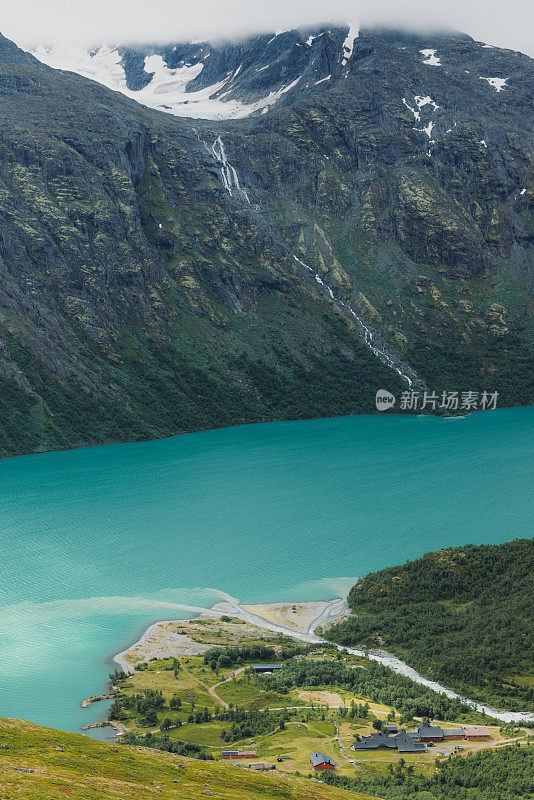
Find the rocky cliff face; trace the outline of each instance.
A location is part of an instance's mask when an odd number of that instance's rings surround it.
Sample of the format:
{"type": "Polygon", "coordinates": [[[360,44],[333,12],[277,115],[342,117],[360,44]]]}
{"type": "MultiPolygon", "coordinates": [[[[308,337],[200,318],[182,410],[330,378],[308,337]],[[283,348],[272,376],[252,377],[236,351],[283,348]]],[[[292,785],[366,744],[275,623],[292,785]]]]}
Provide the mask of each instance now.
{"type": "MultiPolygon", "coordinates": [[[[405,353],[433,340],[448,348],[455,359],[467,349],[485,353],[531,337],[528,294],[532,284],[532,61],[525,56],[482,46],[465,36],[429,39],[386,32],[361,32],[348,63],[338,62],[330,80],[318,86],[304,86],[297,96],[263,118],[225,126],[228,157],[236,163],[252,203],[257,202],[304,261],[313,264],[338,297],[351,302],[405,353]]],[[[420,362],[420,355],[411,352],[410,359],[420,362]]],[[[486,375],[495,368],[487,362],[486,375]]]]}
{"type": "MultiPolygon", "coordinates": [[[[207,102],[255,106],[267,93],[277,97],[239,120],[181,119],[154,111],[77,75],[48,68],[4,39],[0,46],[0,444],[2,454],[163,435],[240,422],[371,411],[377,387],[399,392],[410,386],[444,390],[497,390],[504,405],[531,401],[531,302],[533,222],[532,61],[521,54],[485,47],[464,36],[423,39],[391,32],[363,31],[353,42],[349,30],[293,32],[232,46],[189,45],[206,64],[193,78],[195,93],[208,90],[207,102]],[[232,72],[234,84],[222,98],[209,93],[223,72],[232,72]],[[278,50],[266,70],[260,62],[273,44],[278,50]],[[278,63],[276,77],[260,77],[278,63]]],[[[146,59],[163,58],[168,68],[196,70],[192,52],[174,45],[158,53],[124,51],[121,56],[132,93],[146,88],[146,59]]]]}

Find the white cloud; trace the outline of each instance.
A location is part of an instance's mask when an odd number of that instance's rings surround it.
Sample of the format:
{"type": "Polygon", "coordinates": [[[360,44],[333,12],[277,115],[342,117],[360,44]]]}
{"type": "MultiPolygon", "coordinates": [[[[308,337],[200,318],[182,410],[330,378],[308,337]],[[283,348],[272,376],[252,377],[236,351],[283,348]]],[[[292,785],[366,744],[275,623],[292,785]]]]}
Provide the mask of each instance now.
{"type": "Polygon", "coordinates": [[[3,34],[26,46],[42,43],[99,44],[104,43],[186,41],[191,39],[236,38],[249,34],[336,21],[394,25],[411,28],[424,29],[444,27],[463,31],[490,43],[534,54],[530,32],[534,26],[534,4],[529,0],[509,0],[503,15],[501,3],[496,0],[403,0],[363,0],[359,2],[348,0],[265,0],[184,0],[48,0],[18,0],[18,3],[3,3],[0,27],[3,34]]]}

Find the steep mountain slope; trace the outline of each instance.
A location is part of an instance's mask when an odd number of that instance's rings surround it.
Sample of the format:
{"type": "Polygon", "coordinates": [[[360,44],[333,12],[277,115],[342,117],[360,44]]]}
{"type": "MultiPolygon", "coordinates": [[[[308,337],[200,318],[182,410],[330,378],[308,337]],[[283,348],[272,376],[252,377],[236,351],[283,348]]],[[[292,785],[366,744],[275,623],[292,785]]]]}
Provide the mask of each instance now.
{"type": "Polygon", "coordinates": [[[75,734],[66,733],[16,720],[0,719],[0,747],[1,757],[0,794],[6,800],[17,798],[38,800],[68,797],[99,800],[128,797],[138,800],[159,796],[174,800],[194,800],[208,796],[224,800],[290,800],[344,800],[374,800],[368,794],[351,793],[300,777],[265,774],[236,768],[232,765],[198,761],[145,748],[116,747],[75,734]]]}
{"type": "Polygon", "coordinates": [[[532,611],[534,554],[534,539],[502,544],[443,549],[401,566],[388,568],[365,576],[351,589],[348,599],[352,614],[348,619],[330,629],[329,638],[346,645],[384,646],[433,679],[454,687],[469,696],[513,709],[534,709],[534,620],[532,611]]]}
{"type": "MultiPolygon", "coordinates": [[[[533,107],[534,73],[531,60],[524,56],[483,46],[464,36],[431,39],[377,31],[360,33],[348,62],[338,61],[329,81],[304,88],[264,117],[225,126],[226,151],[252,203],[258,203],[304,262],[312,265],[335,292],[371,321],[433,388],[440,388],[445,373],[450,385],[479,388],[511,359],[517,364],[519,383],[530,382],[524,343],[532,344],[532,313],[533,107]]],[[[513,391],[501,384],[510,401],[513,391]]],[[[532,398],[531,388],[521,395],[532,398]]]]}
{"type": "Polygon", "coordinates": [[[4,454],[106,441],[150,437],[239,422],[341,413],[372,407],[376,382],[385,383],[390,373],[358,339],[322,291],[256,217],[231,200],[221,181],[217,163],[190,124],[150,111],[83,78],[50,70],[3,39],[0,43],[1,94],[0,299],[1,448],[4,454]]]}
{"type": "MultiPolygon", "coordinates": [[[[1,454],[156,436],[242,422],[372,411],[375,391],[382,386],[398,394],[409,386],[441,390],[498,390],[504,405],[531,401],[532,331],[528,290],[532,248],[532,62],[523,55],[491,50],[461,36],[429,41],[392,33],[364,32],[353,42],[347,28],[318,34],[319,43],[283,45],[288,33],[274,38],[279,60],[294,64],[292,50],[319,51],[297,64],[303,79],[281,71],[257,88],[251,78],[265,56],[241,51],[243,79],[229,90],[232,100],[250,104],[293,83],[262,115],[227,121],[181,119],[149,109],[78,75],[50,69],[3,38],[0,42],[0,446],[1,454]],[[504,88],[481,78],[507,78],[504,88]]],[[[194,78],[195,88],[210,87],[237,55],[221,47],[216,59],[194,78]]]]}

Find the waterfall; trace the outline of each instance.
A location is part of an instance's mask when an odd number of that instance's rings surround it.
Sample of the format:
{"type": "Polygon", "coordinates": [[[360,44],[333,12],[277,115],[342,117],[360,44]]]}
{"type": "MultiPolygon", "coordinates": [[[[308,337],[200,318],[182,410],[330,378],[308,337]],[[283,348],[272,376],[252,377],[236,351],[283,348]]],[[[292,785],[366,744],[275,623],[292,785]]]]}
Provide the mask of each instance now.
{"type": "Polygon", "coordinates": [[[215,159],[220,165],[222,181],[225,188],[232,197],[234,192],[244,198],[246,202],[250,204],[250,200],[247,192],[240,184],[239,178],[236,170],[228,160],[223,142],[220,134],[211,147],[208,148],[215,159]]]}
{"type": "MultiPolygon", "coordinates": [[[[349,304],[335,296],[333,289],[330,285],[326,284],[318,273],[295,255],[293,259],[311,273],[318,284],[325,290],[332,301],[340,308],[351,315],[356,321],[359,327],[361,337],[367,347],[387,366],[395,371],[410,387],[416,386],[426,388],[423,381],[411,367],[403,362],[380,341],[378,332],[372,330],[349,304]]],[[[196,135],[220,166],[221,178],[225,189],[232,196],[236,195],[241,197],[250,205],[250,201],[247,191],[241,186],[237,172],[233,165],[229,162],[221,136],[219,135],[210,147],[206,144],[195,130],[196,135]]]]}
{"type": "Polygon", "coordinates": [[[412,368],[404,363],[394,355],[389,353],[384,345],[378,342],[378,334],[369,327],[350,305],[339,298],[335,297],[332,287],[325,283],[319,274],[295,255],[294,254],[293,259],[311,273],[312,273],[317,283],[321,285],[326,291],[332,300],[341,308],[351,314],[357,322],[359,326],[363,341],[380,360],[393,370],[407,383],[410,388],[415,385],[424,386],[423,382],[412,368]]]}

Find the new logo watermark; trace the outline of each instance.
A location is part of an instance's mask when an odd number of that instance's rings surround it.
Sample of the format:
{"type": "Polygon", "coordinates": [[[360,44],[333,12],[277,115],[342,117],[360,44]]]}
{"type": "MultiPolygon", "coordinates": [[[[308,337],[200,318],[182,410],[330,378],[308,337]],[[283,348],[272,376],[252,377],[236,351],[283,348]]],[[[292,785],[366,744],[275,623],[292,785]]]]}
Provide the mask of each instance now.
{"type": "MultiPolygon", "coordinates": [[[[471,411],[496,409],[499,392],[477,391],[444,391],[440,393],[424,390],[426,391],[406,391],[402,392],[399,405],[399,410],[417,411],[471,411]]],[[[375,402],[377,410],[384,411],[395,406],[396,397],[387,390],[379,389],[376,394],[375,402]]]]}
{"type": "Polygon", "coordinates": [[[381,411],[387,410],[395,405],[396,400],[395,396],[386,390],[381,389],[377,391],[375,401],[377,409],[381,411]]]}

